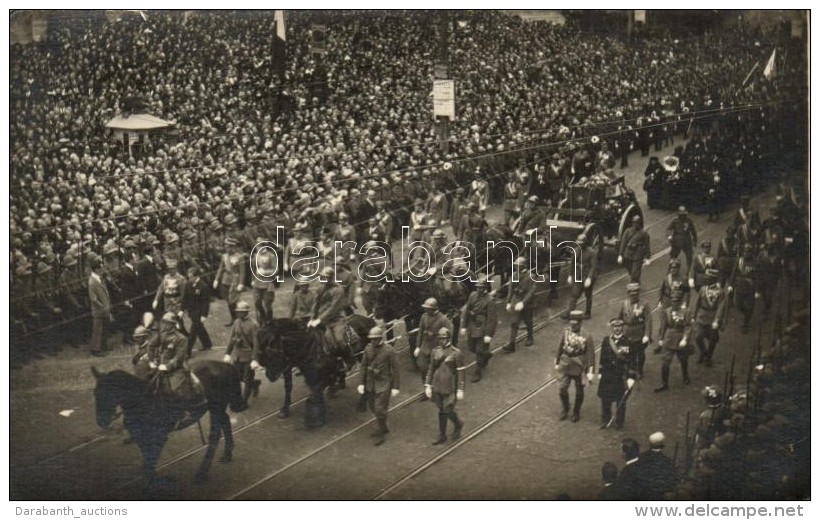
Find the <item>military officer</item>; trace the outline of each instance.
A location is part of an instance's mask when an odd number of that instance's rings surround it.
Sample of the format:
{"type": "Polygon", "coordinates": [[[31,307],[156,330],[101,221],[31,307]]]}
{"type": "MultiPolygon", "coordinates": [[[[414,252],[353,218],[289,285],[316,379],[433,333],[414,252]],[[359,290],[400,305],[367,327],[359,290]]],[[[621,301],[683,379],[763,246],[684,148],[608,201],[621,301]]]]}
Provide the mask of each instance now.
{"type": "Polygon", "coordinates": [[[620,243],[619,255],[617,260],[619,265],[624,265],[630,275],[630,281],[640,283],[642,267],[649,264],[650,254],[650,244],[649,235],[642,227],[642,218],[638,215],[632,216],[632,224],[630,228],[625,231],[620,243]]]}
{"type": "Polygon", "coordinates": [[[716,260],[715,256],[711,254],[711,240],[703,240],[701,243],[701,250],[694,258],[689,273],[689,286],[697,292],[704,283],[703,276],[707,269],[717,268],[716,260]]]}
{"type": "Polygon", "coordinates": [[[757,268],[756,273],[756,298],[762,297],[764,305],[762,316],[764,320],[768,318],[773,302],[775,290],[783,270],[783,260],[779,253],[776,244],[769,244],[758,253],[756,261],[757,268]]]}
{"type": "Polygon", "coordinates": [[[572,289],[569,305],[562,318],[568,320],[571,312],[575,309],[578,300],[582,294],[585,296],[585,309],[584,317],[588,320],[591,316],[594,284],[597,278],[598,272],[598,265],[599,251],[590,245],[586,234],[581,233],[576,239],[576,243],[581,247],[581,253],[580,257],[581,263],[580,279],[575,279],[575,271],[568,276],[568,281],[571,285],[572,289]]]}
{"type": "Polygon", "coordinates": [[[366,397],[367,403],[377,422],[377,430],[372,434],[375,438],[374,445],[380,445],[385,442],[385,437],[389,430],[387,426],[387,415],[389,407],[390,398],[398,395],[400,387],[400,369],[395,351],[392,346],[385,343],[383,329],[379,327],[372,327],[368,334],[369,343],[365,349],[362,359],[360,373],[360,382],[357,388],[358,393],[366,397]]]}
{"type": "Polygon", "coordinates": [[[658,345],[655,351],[657,353],[663,350],[661,373],[661,385],[654,389],[656,393],[669,390],[669,382],[670,368],[673,358],[677,358],[681,367],[684,384],[690,384],[690,379],[688,369],[688,360],[692,350],[689,343],[689,335],[686,317],[686,309],[682,306],[683,292],[679,290],[672,291],[669,306],[664,308],[660,319],[659,338],[658,345]]]}
{"type": "Polygon", "coordinates": [[[438,310],[438,301],[434,298],[427,298],[422,305],[424,312],[420,320],[418,328],[418,343],[413,353],[416,360],[416,365],[420,372],[423,382],[426,377],[430,363],[430,358],[432,351],[438,343],[437,337],[442,328],[446,328],[452,332],[453,326],[450,320],[442,313],[438,310]]]}
{"type": "Polygon", "coordinates": [[[203,351],[212,349],[212,342],[210,336],[204,325],[209,313],[210,303],[210,285],[203,279],[201,269],[195,265],[188,269],[188,279],[183,289],[181,310],[187,312],[191,322],[190,333],[188,337],[188,355],[190,356],[194,343],[199,339],[203,351]]]}
{"type": "Polygon", "coordinates": [[[290,310],[289,314],[289,318],[293,320],[309,320],[316,301],[316,293],[310,287],[309,282],[302,280],[297,280],[295,284],[295,289],[292,298],[290,310]]]}
{"type": "Polygon", "coordinates": [[[652,312],[648,305],[640,301],[640,284],[632,282],[627,285],[628,298],[622,304],[619,309],[618,318],[624,321],[625,329],[624,336],[632,343],[636,356],[638,377],[643,378],[643,369],[646,361],[645,352],[652,340],[652,312]]]}
{"type": "Polygon", "coordinates": [[[718,245],[715,263],[720,273],[720,281],[722,285],[727,284],[733,270],[738,257],[740,253],[738,246],[736,235],[737,231],[733,224],[726,228],[725,235],[718,245]]]}
{"type": "Polygon", "coordinates": [[[489,282],[483,278],[476,282],[474,291],[468,297],[466,305],[462,308],[461,323],[461,336],[466,337],[469,350],[476,355],[476,368],[472,378],[472,382],[477,382],[481,380],[483,372],[487,365],[492,355],[490,351],[490,344],[495,333],[497,322],[497,317],[493,300],[489,293],[489,282]]]}
{"type": "Polygon", "coordinates": [[[754,247],[750,244],[743,245],[743,254],[737,259],[728,283],[727,292],[729,294],[735,293],[733,297],[737,308],[740,312],[743,318],[742,331],[746,334],[748,332],[756,301],[759,297],[756,288],[758,276],[757,275],[757,260],[754,255],[754,247]]]}
{"type": "Polygon", "coordinates": [[[619,430],[623,428],[625,417],[627,390],[631,389],[637,376],[637,362],[633,345],[623,334],[624,326],[623,320],[614,317],[610,322],[610,334],[604,337],[601,343],[598,373],[599,384],[597,394],[601,401],[602,407],[601,428],[605,429],[609,426],[612,419],[612,404],[616,405],[614,426],[619,430]]]}
{"type": "Polygon", "coordinates": [[[459,238],[461,241],[465,241],[471,244],[475,244],[479,243],[483,236],[486,227],[486,223],[483,217],[479,212],[479,205],[471,200],[468,204],[467,214],[462,217],[462,221],[460,227],[461,236],[459,238]]]}
{"type": "Polygon", "coordinates": [[[672,220],[667,228],[667,238],[670,244],[670,258],[677,258],[682,251],[685,254],[687,261],[686,273],[690,271],[693,257],[693,248],[695,243],[697,243],[697,232],[693,222],[688,216],[687,209],[683,206],[678,207],[678,217],[672,220]]]}
{"type": "MultiPolygon", "coordinates": [[[[252,274],[251,281],[254,297],[254,306],[256,310],[258,322],[263,325],[271,321],[273,317],[273,305],[275,297],[276,282],[274,278],[279,272],[279,262],[284,253],[281,247],[272,250],[271,246],[254,248],[251,263],[255,270],[252,274]]],[[[258,236],[256,240],[258,245],[266,241],[264,237],[258,236]]]]}
{"type": "Polygon", "coordinates": [[[244,287],[245,273],[248,263],[244,254],[240,252],[239,243],[235,238],[229,236],[225,240],[225,246],[226,250],[222,255],[213,285],[213,289],[218,289],[222,298],[226,300],[231,320],[226,326],[231,326],[236,317],[235,310],[244,287]]]}
{"type": "Polygon", "coordinates": [[[536,283],[530,275],[527,258],[519,257],[514,261],[513,268],[517,269],[519,276],[516,282],[511,281],[511,287],[508,292],[506,310],[513,313],[510,328],[510,337],[507,344],[502,350],[506,353],[514,353],[516,348],[516,337],[519,325],[523,321],[526,327],[527,333],[526,346],[533,346],[533,318],[536,283]]]}
{"type": "Polygon", "coordinates": [[[593,339],[591,334],[581,328],[583,317],[583,312],[576,310],[570,313],[569,327],[565,329],[560,341],[555,364],[555,369],[558,375],[559,386],[559,396],[561,401],[562,412],[558,419],[564,421],[569,416],[570,403],[568,388],[572,382],[575,386],[575,400],[571,420],[576,423],[580,418],[580,412],[584,397],[584,388],[587,382],[594,376],[595,368],[595,356],[593,339]]]}
{"type": "Polygon", "coordinates": [[[698,364],[705,362],[707,366],[712,366],[712,355],[719,339],[719,333],[725,318],[726,293],[717,282],[718,272],[711,268],[704,275],[705,284],[697,294],[690,310],[694,336],[699,352],[698,364]]]}
{"type": "Polygon", "coordinates": [[[257,396],[262,381],[255,379],[254,370],[260,366],[258,362],[259,347],[258,340],[259,325],[250,315],[251,305],[245,301],[239,301],[236,307],[236,317],[231,330],[226,353],[223,359],[225,363],[232,363],[238,370],[244,385],[242,397],[246,404],[251,395],[257,396]]]}
{"type": "Polygon", "coordinates": [[[308,327],[313,328],[321,325],[325,326],[325,339],[332,351],[337,351],[343,347],[345,343],[344,333],[346,324],[344,311],[349,302],[346,292],[335,280],[334,267],[326,266],[321,272],[321,276],[324,280],[322,288],[318,293],[314,307],[311,314],[311,319],[308,323],[308,327]]]}
{"type": "Polygon", "coordinates": [[[539,198],[534,195],[528,197],[521,215],[512,225],[514,234],[522,235],[527,231],[534,228],[540,228],[544,226],[546,222],[546,216],[543,210],[538,206],[539,198]]]}
{"type": "Polygon", "coordinates": [[[669,264],[667,276],[663,279],[659,296],[658,307],[664,308],[668,307],[671,301],[671,295],[676,291],[681,291],[683,298],[682,306],[685,310],[688,305],[690,289],[686,279],[680,273],[680,260],[674,258],[669,260],[669,264]]]}
{"type": "Polygon", "coordinates": [[[448,420],[453,422],[454,426],[453,439],[458,439],[461,435],[464,423],[460,419],[455,410],[456,402],[463,399],[465,385],[463,356],[460,350],[451,344],[451,332],[447,327],[443,327],[437,331],[437,345],[431,352],[430,361],[425,380],[425,396],[437,405],[439,412],[439,435],[433,446],[448,442],[446,433],[448,420]]]}
{"type": "Polygon", "coordinates": [[[182,314],[182,297],[185,289],[186,279],[178,271],[178,261],[174,258],[168,258],[166,261],[167,272],[161,281],[152,304],[152,308],[156,311],[161,309],[165,312],[172,312],[181,322],[182,314]]]}

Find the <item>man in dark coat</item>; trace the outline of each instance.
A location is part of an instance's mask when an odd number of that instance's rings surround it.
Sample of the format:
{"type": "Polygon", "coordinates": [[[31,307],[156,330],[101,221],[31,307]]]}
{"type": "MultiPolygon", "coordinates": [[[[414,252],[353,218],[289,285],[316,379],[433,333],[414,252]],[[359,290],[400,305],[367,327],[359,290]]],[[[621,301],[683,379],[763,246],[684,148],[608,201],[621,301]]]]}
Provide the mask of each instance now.
{"type": "Polygon", "coordinates": [[[617,261],[619,265],[624,265],[630,275],[630,281],[636,283],[640,283],[642,267],[649,264],[650,255],[650,246],[649,235],[642,227],[642,218],[638,215],[634,215],[632,219],[632,226],[625,231],[620,243],[619,254],[617,261]]]}
{"type": "Polygon", "coordinates": [[[601,400],[602,408],[601,429],[607,428],[610,424],[612,417],[612,405],[616,404],[615,419],[615,428],[619,430],[623,428],[625,417],[627,393],[635,383],[636,374],[636,362],[635,351],[630,342],[623,334],[624,321],[618,318],[613,318],[610,322],[611,333],[602,340],[600,352],[598,377],[599,383],[597,394],[601,400]]]}
{"type": "Polygon", "coordinates": [[[577,237],[576,242],[581,248],[581,278],[577,280],[574,275],[574,272],[568,276],[568,282],[572,285],[572,290],[568,308],[561,317],[568,320],[570,313],[574,310],[578,300],[583,293],[585,297],[586,309],[584,316],[587,320],[591,317],[592,301],[594,284],[598,274],[598,261],[599,253],[598,249],[591,246],[588,242],[586,234],[582,234],[577,237]]]}
{"type": "Polygon", "coordinates": [[[674,491],[677,484],[677,475],[675,465],[663,452],[665,445],[665,435],[661,432],[655,432],[649,436],[650,449],[641,454],[637,463],[642,481],[640,496],[641,500],[662,500],[666,498],[666,494],[674,491]]]}
{"type": "Polygon", "coordinates": [[[210,300],[210,286],[202,277],[200,267],[193,266],[188,269],[188,283],[184,286],[182,300],[182,310],[187,313],[191,321],[191,326],[188,338],[188,355],[190,356],[193,346],[197,339],[200,340],[203,352],[212,348],[212,342],[208,332],[205,328],[205,322],[209,314],[210,300]]]}

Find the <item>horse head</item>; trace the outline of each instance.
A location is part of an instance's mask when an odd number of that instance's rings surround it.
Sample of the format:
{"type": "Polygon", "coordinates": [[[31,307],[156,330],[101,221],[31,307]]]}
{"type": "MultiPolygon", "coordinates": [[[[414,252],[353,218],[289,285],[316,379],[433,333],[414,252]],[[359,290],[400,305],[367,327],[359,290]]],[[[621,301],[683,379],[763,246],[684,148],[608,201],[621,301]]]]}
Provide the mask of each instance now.
{"type": "Polygon", "coordinates": [[[306,338],[306,322],[302,320],[295,320],[284,318],[277,318],[260,329],[258,340],[260,345],[259,362],[265,369],[267,377],[272,383],[279,379],[287,368],[295,363],[295,353],[306,338]]]}
{"type": "Polygon", "coordinates": [[[94,391],[96,410],[96,420],[99,427],[106,428],[120,415],[116,412],[118,406],[124,407],[130,401],[129,397],[141,391],[136,384],[141,383],[143,393],[146,385],[138,378],[118,369],[108,373],[102,373],[92,366],[91,370],[96,380],[96,385],[94,391]]]}

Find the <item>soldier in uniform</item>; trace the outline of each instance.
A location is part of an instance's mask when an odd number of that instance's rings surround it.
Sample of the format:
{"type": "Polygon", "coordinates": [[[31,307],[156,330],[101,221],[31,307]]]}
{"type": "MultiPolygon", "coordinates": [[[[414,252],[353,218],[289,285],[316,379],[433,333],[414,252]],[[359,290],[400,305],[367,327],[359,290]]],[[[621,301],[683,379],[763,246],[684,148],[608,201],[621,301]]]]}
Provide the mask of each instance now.
{"type": "Polygon", "coordinates": [[[335,281],[335,275],[334,268],[326,265],[321,272],[321,277],[325,279],[322,288],[318,293],[308,326],[311,328],[321,326],[325,327],[324,338],[332,351],[337,351],[345,345],[345,330],[346,324],[344,311],[348,304],[348,297],[343,287],[335,281]]]}
{"type": "Polygon", "coordinates": [[[231,330],[226,353],[223,360],[226,363],[232,363],[236,367],[244,385],[242,397],[246,404],[251,395],[257,396],[262,381],[255,379],[255,369],[259,368],[258,358],[259,348],[258,339],[259,325],[250,315],[251,305],[244,301],[239,301],[235,309],[237,317],[234,322],[231,330]]]}
{"type": "Polygon", "coordinates": [[[487,280],[482,278],[475,283],[475,291],[468,296],[466,305],[462,308],[461,323],[461,336],[466,337],[468,349],[476,355],[476,368],[471,382],[477,382],[481,380],[483,372],[487,365],[492,355],[489,347],[496,330],[497,322],[497,317],[493,300],[488,292],[489,284],[487,280]]]}
{"type": "Polygon", "coordinates": [[[677,357],[681,367],[684,384],[689,384],[688,359],[692,351],[689,342],[689,335],[687,331],[686,309],[682,306],[683,292],[679,290],[674,290],[671,296],[669,305],[662,310],[658,335],[659,339],[655,352],[658,353],[663,350],[661,373],[661,385],[655,389],[655,393],[669,390],[669,382],[670,368],[673,358],[677,357]]]}
{"type": "Polygon", "coordinates": [[[745,244],[751,244],[756,251],[760,241],[759,222],[757,218],[757,213],[753,210],[749,210],[748,217],[737,229],[737,243],[740,251],[745,244]]]}
{"type": "Polygon", "coordinates": [[[360,373],[360,382],[357,388],[358,393],[366,397],[367,403],[377,422],[377,429],[372,435],[376,438],[373,444],[378,445],[385,443],[385,436],[389,431],[387,424],[387,415],[389,407],[390,398],[398,395],[400,387],[400,369],[394,348],[384,342],[384,330],[379,327],[372,327],[368,334],[369,343],[365,349],[362,359],[360,373]]]}
{"type": "MultiPolygon", "coordinates": [[[[624,118],[617,128],[618,134],[615,146],[617,155],[621,158],[620,168],[622,169],[628,167],[628,156],[633,147],[633,142],[637,139],[637,134],[631,125],[630,126],[624,118]]],[[[623,117],[622,113],[619,110],[616,114],[617,117],[623,117]]]]}
{"type": "Polygon", "coordinates": [[[724,421],[731,415],[731,411],[728,406],[724,403],[723,393],[717,385],[711,385],[705,387],[702,392],[707,408],[699,415],[695,433],[695,443],[696,447],[699,451],[708,449],[712,444],[716,437],[724,433],[725,429],[724,421]]]}
{"type": "Polygon", "coordinates": [[[295,290],[292,296],[289,318],[295,320],[309,320],[316,302],[316,293],[310,287],[309,282],[302,280],[297,280],[295,286],[295,290]]]}
{"type": "Polygon", "coordinates": [[[518,216],[521,209],[519,205],[520,198],[523,187],[518,180],[514,172],[509,172],[508,179],[504,186],[504,201],[503,205],[504,213],[504,223],[510,225],[518,216]]]}
{"type": "Polygon", "coordinates": [[[643,378],[643,370],[646,359],[645,352],[652,340],[652,313],[648,305],[640,301],[640,284],[633,282],[627,285],[628,298],[621,304],[617,318],[623,320],[625,327],[625,337],[630,341],[636,356],[638,378],[643,378]]]}
{"type": "Polygon", "coordinates": [[[450,320],[442,313],[438,309],[438,301],[434,298],[427,298],[422,305],[424,312],[420,320],[418,328],[418,342],[413,354],[416,361],[416,365],[420,372],[423,382],[427,374],[430,363],[430,358],[432,351],[438,343],[437,337],[440,330],[443,328],[450,330],[452,335],[453,326],[450,320]]]}
{"type": "Polygon", "coordinates": [[[188,338],[188,355],[190,356],[194,343],[200,339],[202,351],[211,350],[212,342],[208,332],[204,326],[209,313],[210,303],[210,285],[203,279],[200,267],[193,266],[188,269],[188,279],[183,289],[182,297],[181,310],[187,313],[191,322],[190,332],[188,338]]]}
{"type": "Polygon", "coordinates": [[[462,400],[464,396],[465,379],[463,374],[464,368],[463,357],[461,351],[450,343],[451,332],[447,327],[443,327],[437,331],[437,346],[432,350],[425,380],[425,396],[437,405],[439,412],[439,435],[433,446],[448,442],[446,433],[448,420],[454,423],[453,440],[460,438],[464,423],[459,418],[455,410],[456,402],[462,400]]]}
{"type": "Polygon", "coordinates": [[[632,216],[632,226],[624,232],[620,245],[619,255],[617,260],[619,265],[624,265],[630,275],[631,282],[640,283],[642,267],[649,264],[650,255],[650,246],[649,235],[642,227],[642,218],[638,215],[632,216]]]}
{"type": "Polygon", "coordinates": [[[671,296],[676,291],[681,291],[683,300],[682,305],[685,310],[688,306],[690,288],[685,278],[680,273],[680,260],[674,258],[669,260],[668,272],[661,285],[659,298],[658,307],[663,308],[668,308],[671,302],[671,296]]]}
{"type": "Polygon", "coordinates": [[[467,214],[463,216],[460,228],[461,235],[459,240],[468,242],[470,244],[478,244],[484,235],[486,224],[485,220],[479,212],[479,205],[473,201],[468,202],[468,210],[467,214]]]}
{"type": "Polygon", "coordinates": [[[769,316],[778,282],[783,271],[783,260],[777,252],[777,244],[770,244],[764,248],[758,253],[756,263],[756,278],[757,276],[755,298],[763,298],[764,305],[762,318],[766,320],[769,316]]]}
{"type": "Polygon", "coordinates": [[[581,247],[581,254],[580,258],[581,262],[581,279],[576,281],[574,272],[568,276],[568,283],[572,285],[572,290],[568,308],[561,317],[568,320],[571,312],[575,309],[578,300],[582,293],[585,297],[585,306],[586,310],[583,316],[588,320],[591,316],[594,284],[597,278],[598,272],[598,261],[599,253],[597,249],[588,244],[588,240],[586,234],[581,233],[576,239],[576,243],[581,247]]]}
{"type": "Polygon", "coordinates": [[[244,289],[245,271],[248,263],[246,257],[240,252],[238,240],[230,236],[225,239],[225,246],[226,250],[222,255],[218,269],[213,284],[213,288],[220,291],[220,295],[227,303],[231,321],[225,326],[232,326],[236,316],[236,309],[241,293],[244,289]]]}
{"type": "Polygon", "coordinates": [[[701,243],[701,250],[694,258],[689,273],[689,286],[697,292],[704,283],[703,276],[707,269],[717,269],[716,259],[711,253],[711,240],[703,240],[701,243]]]}
{"type": "Polygon", "coordinates": [[[185,290],[186,281],[185,277],[178,272],[178,261],[174,258],[168,258],[166,261],[167,272],[160,283],[151,307],[156,311],[170,312],[178,317],[178,322],[182,327],[182,297],[185,290]]]}
{"type": "Polygon", "coordinates": [[[530,275],[527,258],[517,257],[513,264],[513,268],[519,270],[518,282],[511,281],[511,286],[508,292],[506,310],[513,313],[510,328],[510,337],[507,344],[502,350],[506,353],[513,353],[516,349],[516,337],[519,325],[523,321],[526,327],[527,335],[525,346],[533,346],[533,318],[536,283],[530,275]]]}
{"type": "Polygon", "coordinates": [[[692,317],[694,336],[699,352],[698,364],[705,362],[707,366],[712,366],[712,355],[719,339],[719,332],[725,318],[725,307],[726,293],[717,282],[718,271],[711,269],[704,274],[706,283],[697,294],[694,302],[690,310],[692,317]]]}
{"type": "Polygon", "coordinates": [[[718,245],[715,264],[720,273],[719,282],[723,285],[727,284],[736,263],[739,253],[736,235],[737,231],[733,224],[726,228],[726,233],[724,237],[718,245]]]}
{"type": "Polygon", "coordinates": [[[90,344],[91,354],[95,356],[105,356],[108,349],[107,342],[107,332],[109,325],[113,320],[110,295],[105,281],[102,276],[102,260],[96,257],[90,261],[91,271],[88,282],[88,286],[89,300],[91,305],[92,325],[92,331],[90,344]]]}
{"type": "Polygon", "coordinates": [[[558,419],[564,421],[569,416],[570,404],[568,387],[574,382],[575,388],[575,399],[571,421],[576,423],[580,418],[580,412],[584,397],[584,388],[587,381],[592,379],[595,371],[595,355],[592,335],[581,329],[583,313],[577,310],[570,313],[569,327],[565,329],[560,341],[555,364],[555,369],[558,374],[559,388],[559,395],[562,407],[562,412],[558,419]]]}
{"type": "Polygon", "coordinates": [[[737,259],[728,283],[727,294],[734,293],[733,297],[737,308],[743,317],[742,329],[743,333],[748,333],[751,320],[754,310],[756,300],[760,297],[756,289],[757,281],[757,261],[754,255],[754,250],[752,244],[745,244],[743,247],[743,253],[741,257],[737,259]]]}
{"type": "MultiPolygon", "coordinates": [[[[269,246],[256,248],[251,259],[251,265],[255,266],[256,272],[252,272],[251,282],[254,298],[254,306],[256,310],[258,322],[263,326],[273,319],[273,307],[276,284],[275,277],[278,273],[280,260],[284,254],[282,248],[278,246],[275,251],[269,246]]],[[[263,243],[266,239],[261,236],[257,236],[257,244],[263,243]]]]}
{"type": "Polygon", "coordinates": [[[464,216],[466,215],[467,205],[464,195],[464,188],[459,187],[455,190],[455,194],[450,207],[450,222],[452,223],[454,236],[460,238],[462,235],[462,227],[464,216]]]}
{"type": "Polygon", "coordinates": [[[683,206],[678,207],[678,217],[672,220],[667,228],[667,238],[671,247],[670,254],[670,258],[677,258],[682,251],[685,255],[687,260],[687,273],[691,268],[694,244],[697,243],[697,232],[693,222],[688,216],[687,209],[683,206]]]}
{"type": "Polygon", "coordinates": [[[525,203],[524,209],[519,218],[512,224],[513,232],[518,235],[522,235],[527,231],[534,228],[541,228],[545,225],[546,219],[546,215],[542,209],[538,207],[539,198],[532,194],[525,203]]]}
{"type": "Polygon", "coordinates": [[[614,426],[618,430],[623,429],[625,418],[627,392],[634,384],[637,373],[635,350],[630,341],[623,335],[623,320],[614,317],[610,322],[610,335],[604,337],[601,345],[598,372],[599,384],[597,394],[601,401],[602,406],[601,429],[607,428],[612,420],[612,404],[616,405],[614,426]]]}

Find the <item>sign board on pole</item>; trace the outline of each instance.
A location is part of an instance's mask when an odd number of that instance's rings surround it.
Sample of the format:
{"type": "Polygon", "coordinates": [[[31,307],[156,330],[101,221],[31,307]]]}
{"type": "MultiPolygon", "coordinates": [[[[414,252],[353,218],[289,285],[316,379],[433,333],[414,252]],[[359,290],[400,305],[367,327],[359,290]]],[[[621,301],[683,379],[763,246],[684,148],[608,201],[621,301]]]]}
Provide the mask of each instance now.
{"type": "Polygon", "coordinates": [[[433,97],[434,109],[433,114],[434,118],[441,116],[447,117],[452,121],[456,121],[455,110],[455,80],[450,79],[438,80],[434,80],[433,91],[433,97]]]}

